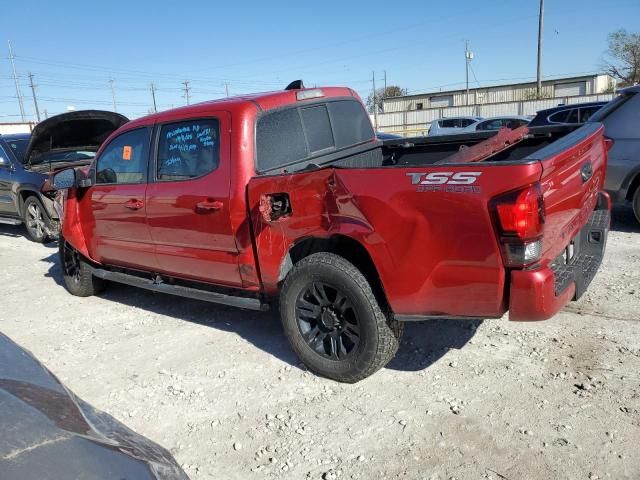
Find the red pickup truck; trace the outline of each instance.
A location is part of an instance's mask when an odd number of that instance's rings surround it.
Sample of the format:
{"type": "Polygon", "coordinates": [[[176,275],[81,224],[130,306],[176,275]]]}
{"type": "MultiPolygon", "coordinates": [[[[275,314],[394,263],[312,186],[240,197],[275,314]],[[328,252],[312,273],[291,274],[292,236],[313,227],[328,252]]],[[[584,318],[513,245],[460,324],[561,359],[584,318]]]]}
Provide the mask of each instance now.
{"type": "Polygon", "coordinates": [[[172,294],[261,311],[278,302],[285,333],[297,355],[314,372],[340,381],[355,382],[383,367],[396,353],[405,321],[442,317],[497,318],[509,311],[511,321],[545,320],[584,292],[601,263],[609,227],[610,201],[603,189],[607,152],[602,126],[557,127],[410,139],[378,140],[360,99],[351,88],[306,88],[295,84],[282,91],[221,99],[155,114],[126,123],[105,140],[89,168],[61,170],[51,181],[65,196],[60,255],[66,288],[74,295],[87,296],[99,292],[107,280],[172,294]]]}

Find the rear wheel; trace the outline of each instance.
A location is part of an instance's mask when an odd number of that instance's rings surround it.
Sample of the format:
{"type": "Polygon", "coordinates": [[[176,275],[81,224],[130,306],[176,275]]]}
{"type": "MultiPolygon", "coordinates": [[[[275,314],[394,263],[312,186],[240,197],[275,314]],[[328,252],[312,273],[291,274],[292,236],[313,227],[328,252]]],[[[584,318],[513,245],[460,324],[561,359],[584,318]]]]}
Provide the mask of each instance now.
{"type": "Polygon", "coordinates": [[[340,256],[328,253],[317,253],[305,258],[296,264],[286,279],[280,295],[280,310],[285,333],[297,355],[311,371],[334,380],[352,383],[366,378],[387,364],[397,351],[402,331],[402,324],[383,312],[367,280],[355,266],[340,256]]]}
{"type": "Polygon", "coordinates": [[[633,197],[632,204],[633,202],[633,210],[637,221],[640,223],[640,187],[637,187],[633,197]]]}
{"type": "Polygon", "coordinates": [[[49,240],[50,222],[51,222],[42,204],[38,198],[34,196],[29,196],[24,203],[24,208],[23,219],[29,238],[35,242],[40,243],[44,243],[49,240]]]}
{"type": "Polygon", "coordinates": [[[101,292],[106,286],[105,281],[93,275],[91,267],[77,251],[61,237],[59,241],[59,250],[60,262],[64,283],[67,290],[73,295],[83,297],[91,296],[101,292]]]}

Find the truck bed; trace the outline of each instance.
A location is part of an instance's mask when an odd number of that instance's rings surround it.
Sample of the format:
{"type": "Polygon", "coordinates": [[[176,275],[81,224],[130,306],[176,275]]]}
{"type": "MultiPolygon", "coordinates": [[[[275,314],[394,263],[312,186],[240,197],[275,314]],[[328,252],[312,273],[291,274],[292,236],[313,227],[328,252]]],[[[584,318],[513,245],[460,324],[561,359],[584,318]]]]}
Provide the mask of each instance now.
{"type": "MultiPolygon", "coordinates": [[[[509,288],[513,269],[505,265],[492,204],[495,199],[532,186],[539,188],[544,200],[545,223],[540,258],[535,267],[546,269],[565,251],[587,222],[599,199],[606,162],[602,125],[580,127],[556,127],[535,129],[521,141],[475,163],[448,163],[461,147],[472,147],[494,135],[485,133],[427,138],[390,140],[330,161],[307,166],[302,171],[255,177],[248,184],[248,201],[263,285],[267,292],[276,292],[282,275],[282,259],[299,239],[346,237],[361,243],[375,262],[381,282],[394,312],[403,315],[500,317],[510,306],[509,288]],[[290,212],[275,219],[264,207],[273,192],[286,196],[290,212]],[[580,178],[587,163],[590,169],[589,179],[580,178]]],[[[524,308],[517,312],[513,319],[540,319],[575,295],[572,285],[555,297],[543,296],[542,314],[529,317],[524,308]]]]}

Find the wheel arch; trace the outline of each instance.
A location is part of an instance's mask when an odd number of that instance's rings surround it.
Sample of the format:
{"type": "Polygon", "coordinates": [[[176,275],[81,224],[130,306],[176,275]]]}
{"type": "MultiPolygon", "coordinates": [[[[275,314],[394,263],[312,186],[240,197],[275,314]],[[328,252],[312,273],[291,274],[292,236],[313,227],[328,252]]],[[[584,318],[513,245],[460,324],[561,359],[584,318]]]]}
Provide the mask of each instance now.
{"type": "Polygon", "coordinates": [[[362,243],[351,237],[341,234],[336,234],[328,237],[308,237],[300,240],[293,244],[281,262],[279,274],[279,283],[282,283],[293,266],[301,260],[313,254],[323,252],[338,255],[351,263],[362,273],[370,284],[376,298],[381,304],[388,308],[389,304],[380,275],[371,255],[362,243]]]}
{"type": "Polygon", "coordinates": [[[627,187],[626,192],[625,199],[631,202],[636,191],[640,186],[640,167],[632,173],[630,177],[631,177],[627,187]]]}
{"type": "Polygon", "coordinates": [[[20,217],[24,217],[24,205],[27,199],[31,196],[36,197],[44,207],[45,212],[50,219],[57,219],[57,216],[53,207],[53,202],[49,199],[42,195],[40,191],[35,186],[23,186],[17,191],[18,209],[18,213],[20,217]]]}

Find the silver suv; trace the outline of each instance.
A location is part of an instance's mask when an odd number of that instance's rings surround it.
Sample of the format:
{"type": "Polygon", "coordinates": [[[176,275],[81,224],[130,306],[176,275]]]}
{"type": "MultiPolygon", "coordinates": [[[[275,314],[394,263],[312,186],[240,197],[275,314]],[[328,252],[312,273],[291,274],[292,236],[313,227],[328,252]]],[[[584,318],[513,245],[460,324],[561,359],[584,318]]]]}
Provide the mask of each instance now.
{"type": "Polygon", "coordinates": [[[613,203],[632,202],[634,214],[640,223],[640,84],[620,91],[620,95],[603,107],[588,120],[592,122],[602,122],[605,127],[605,136],[614,141],[609,153],[605,184],[605,188],[610,195],[613,203]]]}

